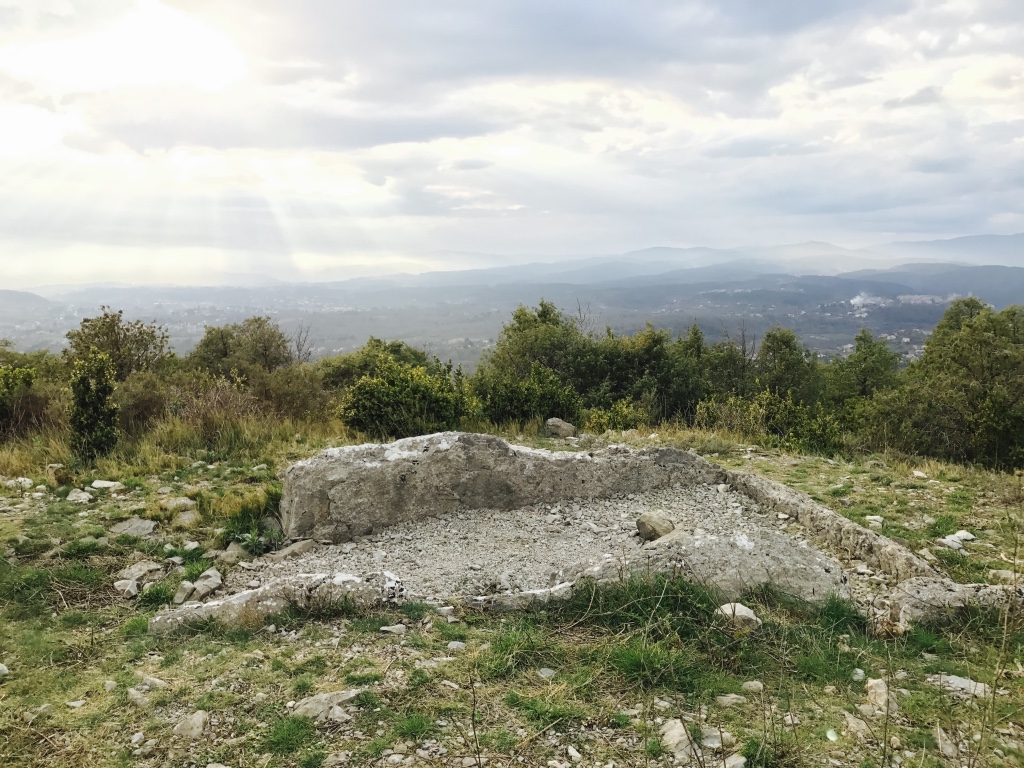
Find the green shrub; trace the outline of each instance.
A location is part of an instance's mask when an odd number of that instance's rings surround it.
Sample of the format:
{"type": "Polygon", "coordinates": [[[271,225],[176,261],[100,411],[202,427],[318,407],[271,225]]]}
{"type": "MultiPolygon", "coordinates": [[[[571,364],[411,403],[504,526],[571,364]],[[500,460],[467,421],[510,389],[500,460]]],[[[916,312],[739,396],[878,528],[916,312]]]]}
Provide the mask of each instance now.
{"type": "Polygon", "coordinates": [[[112,451],[118,440],[117,421],[117,407],[112,402],[114,369],[109,356],[94,349],[91,353],[75,361],[71,383],[73,398],[71,416],[72,446],[76,454],[85,461],[91,461],[112,451]]]}
{"type": "Polygon", "coordinates": [[[18,404],[30,389],[36,376],[34,370],[26,368],[17,368],[5,365],[0,367],[0,436],[15,433],[18,420],[16,416],[18,404]]]}
{"type": "Polygon", "coordinates": [[[322,375],[315,366],[308,364],[298,364],[278,368],[269,372],[258,370],[251,374],[248,381],[248,391],[265,405],[266,409],[280,417],[296,419],[313,419],[322,418],[334,408],[334,397],[324,389],[322,375]]]}
{"type": "Polygon", "coordinates": [[[360,349],[350,353],[322,359],[316,363],[316,367],[322,378],[323,385],[329,389],[339,391],[350,387],[363,377],[376,375],[380,364],[386,360],[403,366],[431,368],[431,363],[425,352],[400,341],[387,342],[371,336],[367,343],[360,349]]]}
{"type": "Polygon", "coordinates": [[[121,431],[132,437],[139,437],[149,430],[157,420],[165,415],[167,408],[167,396],[166,387],[163,379],[151,371],[144,371],[131,374],[117,389],[113,399],[118,411],[118,424],[121,431]]]}
{"type": "Polygon", "coordinates": [[[795,400],[791,392],[783,396],[764,390],[751,399],[735,396],[721,398],[714,397],[698,404],[695,425],[703,429],[722,429],[737,433],[748,439],[775,443],[791,449],[830,452],[842,448],[843,432],[838,417],[820,403],[806,404],[795,400]]]}
{"type": "Polygon", "coordinates": [[[362,377],[345,393],[339,413],[340,417],[348,426],[379,438],[390,437],[404,437],[454,429],[458,427],[467,410],[467,399],[462,387],[461,375],[457,372],[453,375],[450,366],[437,373],[431,373],[426,368],[405,366],[385,358],[380,364],[375,375],[362,377]]]}
{"type": "Polygon", "coordinates": [[[531,364],[529,378],[523,379],[500,376],[481,377],[477,382],[476,387],[484,416],[496,425],[512,422],[525,422],[535,418],[545,420],[554,416],[574,423],[578,419],[582,406],[582,400],[573,386],[565,382],[552,370],[535,362],[531,364]]]}
{"type": "Polygon", "coordinates": [[[626,400],[619,400],[611,405],[608,409],[594,408],[589,413],[584,427],[586,431],[596,434],[601,434],[610,429],[619,430],[637,429],[648,426],[650,422],[650,417],[647,411],[637,403],[626,400]]]}

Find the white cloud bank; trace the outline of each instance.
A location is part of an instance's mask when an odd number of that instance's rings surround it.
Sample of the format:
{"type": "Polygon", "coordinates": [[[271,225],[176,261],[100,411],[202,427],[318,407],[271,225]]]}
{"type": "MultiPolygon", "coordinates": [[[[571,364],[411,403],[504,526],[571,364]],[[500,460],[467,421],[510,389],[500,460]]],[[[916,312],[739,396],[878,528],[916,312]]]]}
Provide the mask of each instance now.
{"type": "Polygon", "coordinates": [[[1014,0],[760,2],[752,0],[610,2],[370,3],[329,0],[94,0],[0,0],[0,271],[5,287],[99,279],[196,282],[207,271],[254,271],[291,279],[446,266],[434,251],[478,251],[513,254],[605,253],[655,245],[735,245],[816,239],[855,245],[894,239],[1024,231],[1024,6],[1014,0]]]}

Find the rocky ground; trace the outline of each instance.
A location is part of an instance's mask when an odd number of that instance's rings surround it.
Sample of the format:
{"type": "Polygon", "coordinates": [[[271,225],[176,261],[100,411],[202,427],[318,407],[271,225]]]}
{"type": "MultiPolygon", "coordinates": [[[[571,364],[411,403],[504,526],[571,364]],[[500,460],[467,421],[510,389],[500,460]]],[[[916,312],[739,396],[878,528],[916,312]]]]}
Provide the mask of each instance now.
{"type": "MultiPolygon", "coordinates": [[[[111,467],[102,475],[65,477],[58,468],[0,482],[0,533],[7,547],[0,569],[0,765],[197,766],[453,765],[627,766],[640,765],[1020,765],[1024,758],[1024,627],[999,612],[958,616],[889,641],[875,638],[850,606],[809,607],[762,592],[744,599],[760,621],[741,628],[684,584],[665,582],[605,593],[527,614],[497,614],[418,601],[372,612],[324,605],[232,629],[208,625],[162,637],[147,632],[148,618],[173,600],[183,581],[207,584],[213,597],[309,565],[330,569],[392,568],[402,574],[411,597],[548,586],[553,571],[642,545],[634,533],[639,512],[657,512],[680,526],[732,533],[747,526],[805,536],[799,524],[761,511],[747,497],[711,486],[593,503],[539,505],[510,518],[507,511],[400,527],[348,545],[316,545],[306,562],[257,560],[245,552],[243,531],[224,536],[241,504],[308,448],[287,445],[248,462],[197,462],[172,456],[141,467],[111,467]]],[[[792,456],[686,435],[659,438],[694,445],[728,467],[750,468],[800,488],[846,516],[904,542],[960,581],[1015,579],[1021,491],[1014,478],[930,463],[914,467],[877,457],[850,462],[792,456]]],[[[862,608],[886,592],[891,578],[838,552],[862,608]]]]}

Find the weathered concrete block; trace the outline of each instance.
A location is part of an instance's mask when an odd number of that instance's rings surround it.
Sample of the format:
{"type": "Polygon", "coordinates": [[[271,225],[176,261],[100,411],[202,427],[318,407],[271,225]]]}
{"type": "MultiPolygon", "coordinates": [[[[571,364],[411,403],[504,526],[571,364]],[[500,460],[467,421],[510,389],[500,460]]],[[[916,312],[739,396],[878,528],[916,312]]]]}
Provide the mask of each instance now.
{"type": "Polygon", "coordinates": [[[535,503],[618,496],[682,484],[719,482],[725,477],[721,469],[688,452],[667,448],[630,449],[615,447],[593,452],[554,452],[517,446],[490,435],[450,432],[401,440],[387,445],[373,444],[330,449],[285,471],[281,515],[285,537],[341,542],[401,522],[468,509],[515,509],[535,503]]]}

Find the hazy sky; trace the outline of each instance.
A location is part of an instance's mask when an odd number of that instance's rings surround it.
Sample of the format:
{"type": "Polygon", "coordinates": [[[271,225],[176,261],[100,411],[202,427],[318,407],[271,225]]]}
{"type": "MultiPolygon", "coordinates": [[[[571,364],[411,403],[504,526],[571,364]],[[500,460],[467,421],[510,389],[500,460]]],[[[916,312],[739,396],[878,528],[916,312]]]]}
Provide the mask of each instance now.
{"type": "Polygon", "coordinates": [[[198,282],[214,271],[256,272],[294,279],[467,265],[467,257],[433,252],[464,251],[527,255],[609,253],[656,245],[736,246],[821,239],[854,246],[891,240],[1024,231],[1024,4],[1019,0],[726,0],[688,1],[395,0],[0,0],[0,288],[103,279],[198,282]]]}

